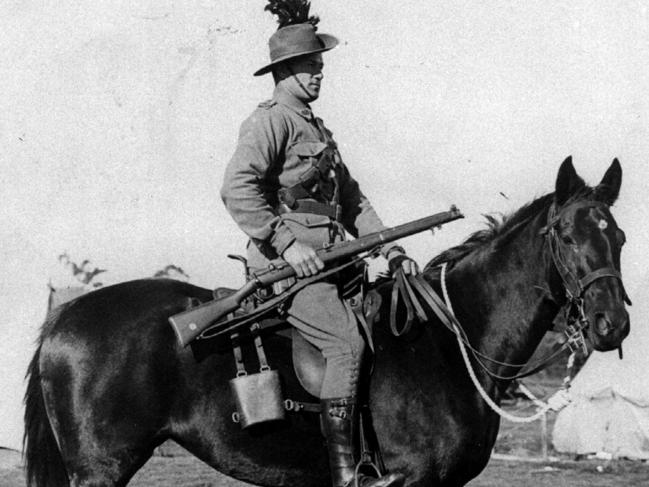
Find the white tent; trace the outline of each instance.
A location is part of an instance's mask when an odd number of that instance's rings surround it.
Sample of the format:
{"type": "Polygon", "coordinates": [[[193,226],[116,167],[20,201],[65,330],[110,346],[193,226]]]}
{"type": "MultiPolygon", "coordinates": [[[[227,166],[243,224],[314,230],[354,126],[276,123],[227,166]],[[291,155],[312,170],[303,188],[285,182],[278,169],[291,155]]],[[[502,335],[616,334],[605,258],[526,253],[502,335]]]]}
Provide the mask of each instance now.
{"type": "Polygon", "coordinates": [[[558,451],[579,454],[593,454],[603,452],[615,458],[649,459],[649,375],[647,371],[647,353],[649,349],[649,339],[644,329],[646,318],[649,312],[649,276],[632,294],[635,305],[629,309],[632,330],[624,345],[624,360],[619,360],[617,352],[601,353],[594,352],[573,382],[571,389],[573,402],[558,414],[553,433],[553,444],[558,451]]]}

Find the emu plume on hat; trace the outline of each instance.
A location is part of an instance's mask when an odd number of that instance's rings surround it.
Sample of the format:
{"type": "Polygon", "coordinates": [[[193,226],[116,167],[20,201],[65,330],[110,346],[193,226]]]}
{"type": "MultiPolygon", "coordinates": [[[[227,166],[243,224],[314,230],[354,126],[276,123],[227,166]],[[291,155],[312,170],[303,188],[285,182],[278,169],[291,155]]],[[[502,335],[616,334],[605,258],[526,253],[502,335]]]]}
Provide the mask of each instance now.
{"type": "Polygon", "coordinates": [[[270,63],[255,72],[253,76],[259,76],[270,72],[277,64],[300,56],[327,51],[334,48],[338,43],[338,39],[332,35],[316,33],[319,18],[309,14],[310,6],[310,0],[270,0],[264,9],[277,16],[279,25],[278,30],[269,38],[270,63]]]}

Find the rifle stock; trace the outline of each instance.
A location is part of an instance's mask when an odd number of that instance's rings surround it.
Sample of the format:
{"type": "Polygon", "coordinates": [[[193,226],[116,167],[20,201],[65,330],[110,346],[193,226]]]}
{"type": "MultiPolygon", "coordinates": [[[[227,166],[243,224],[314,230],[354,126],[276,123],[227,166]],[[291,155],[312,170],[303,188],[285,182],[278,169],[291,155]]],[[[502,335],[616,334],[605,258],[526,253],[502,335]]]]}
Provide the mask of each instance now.
{"type": "MultiPolygon", "coordinates": [[[[228,314],[238,309],[243,300],[254,293],[257,289],[268,286],[275,282],[295,275],[293,268],[285,263],[277,267],[273,267],[254,275],[250,281],[231,296],[207,302],[193,308],[170,317],[169,321],[174,330],[181,345],[186,346],[214,323],[228,314]]],[[[388,229],[318,250],[317,254],[325,264],[370,250],[382,245],[441,225],[462,218],[462,213],[453,205],[449,211],[439,213],[388,229]]]]}

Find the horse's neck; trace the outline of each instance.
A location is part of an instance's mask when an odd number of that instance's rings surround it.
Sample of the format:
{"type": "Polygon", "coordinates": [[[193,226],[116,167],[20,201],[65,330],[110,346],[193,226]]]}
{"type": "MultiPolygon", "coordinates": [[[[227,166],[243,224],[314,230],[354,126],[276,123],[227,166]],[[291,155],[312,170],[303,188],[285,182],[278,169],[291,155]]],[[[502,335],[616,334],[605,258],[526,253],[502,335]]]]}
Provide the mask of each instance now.
{"type": "MultiPolygon", "coordinates": [[[[544,241],[538,234],[540,216],[534,220],[503,248],[491,251],[484,249],[474,256],[459,263],[449,275],[449,286],[455,288],[454,308],[469,337],[470,343],[484,355],[500,362],[511,364],[525,364],[550,326],[559,308],[551,299],[547,287],[547,263],[544,257],[544,241]]],[[[518,371],[521,367],[511,367],[485,362],[491,371],[501,376],[510,376],[518,371]]],[[[496,383],[489,379],[483,370],[479,373],[492,390],[496,383]]],[[[501,381],[499,385],[503,387],[510,381],[501,381]]]]}

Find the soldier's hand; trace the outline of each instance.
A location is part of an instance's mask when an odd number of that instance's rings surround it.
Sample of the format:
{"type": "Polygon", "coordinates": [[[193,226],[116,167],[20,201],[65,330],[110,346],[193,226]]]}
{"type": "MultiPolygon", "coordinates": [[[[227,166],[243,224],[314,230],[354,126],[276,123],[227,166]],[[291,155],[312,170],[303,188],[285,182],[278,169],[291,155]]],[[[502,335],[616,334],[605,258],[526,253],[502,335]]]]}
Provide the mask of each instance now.
{"type": "Polygon", "coordinates": [[[325,267],[323,262],[317,255],[313,248],[297,241],[295,241],[283,251],[282,257],[295,271],[298,277],[308,277],[316,274],[325,267]]]}
{"type": "Polygon", "coordinates": [[[405,275],[411,275],[415,276],[419,273],[419,269],[417,263],[400,250],[394,249],[388,255],[388,265],[390,272],[393,276],[397,270],[402,269],[405,275]]]}

